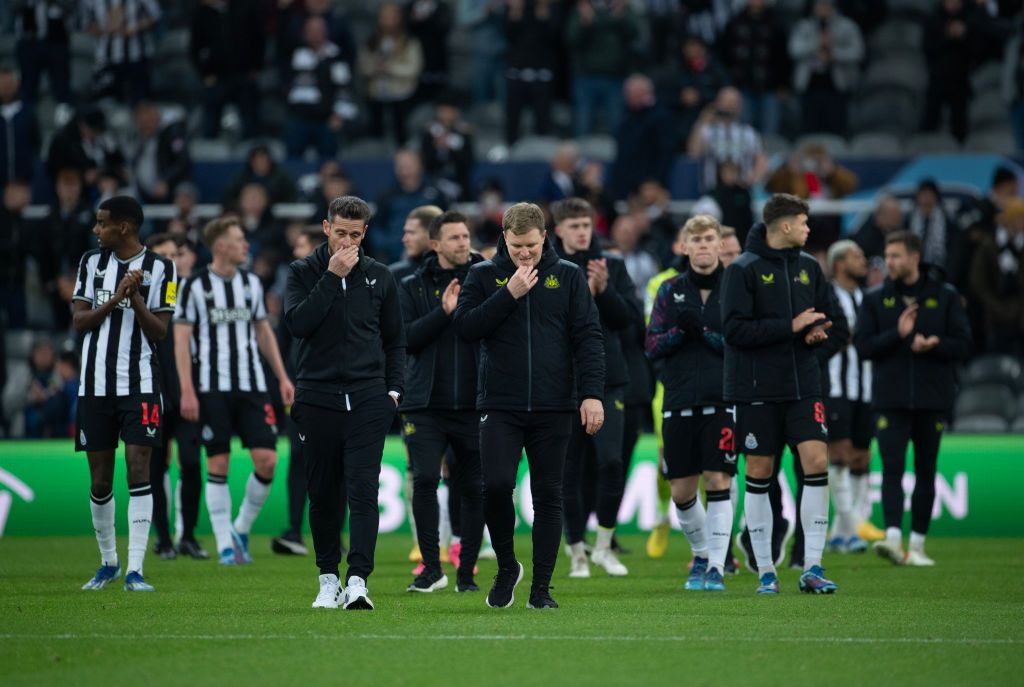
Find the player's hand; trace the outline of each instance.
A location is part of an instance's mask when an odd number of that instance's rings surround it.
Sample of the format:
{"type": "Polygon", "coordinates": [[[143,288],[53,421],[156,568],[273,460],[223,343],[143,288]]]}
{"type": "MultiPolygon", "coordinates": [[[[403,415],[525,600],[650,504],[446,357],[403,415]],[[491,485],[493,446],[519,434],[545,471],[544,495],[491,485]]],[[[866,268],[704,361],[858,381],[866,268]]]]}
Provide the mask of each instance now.
{"type": "Polygon", "coordinates": [[[792,322],[792,332],[797,333],[825,318],[823,314],[818,312],[813,308],[809,308],[795,317],[792,322]]]}
{"type": "Polygon", "coordinates": [[[677,317],[677,324],[683,331],[684,335],[688,336],[699,337],[705,329],[703,321],[697,311],[692,308],[682,307],[679,311],[677,317]]]}
{"type": "Polygon", "coordinates": [[[518,300],[524,296],[535,286],[538,281],[538,271],[532,267],[527,265],[520,266],[510,279],[506,287],[514,298],[518,300]]]}
{"type": "Polygon", "coordinates": [[[295,390],[293,383],[286,377],[279,381],[279,389],[282,400],[282,404],[286,407],[293,405],[294,402],[295,390]]]}
{"type": "Polygon", "coordinates": [[[132,270],[127,272],[118,285],[115,294],[114,302],[119,302],[134,295],[137,291],[142,282],[143,274],[141,270],[132,270]]]}
{"type": "Polygon", "coordinates": [[[818,326],[813,327],[805,336],[805,343],[808,345],[816,345],[828,339],[827,330],[832,327],[832,321],[826,321],[826,322],[818,326]]]}
{"type": "Polygon", "coordinates": [[[588,282],[591,286],[592,294],[597,295],[603,293],[606,289],[608,284],[609,276],[606,258],[594,260],[589,260],[587,266],[588,282]]]}
{"type": "Polygon", "coordinates": [[[585,427],[585,430],[588,435],[592,435],[599,431],[603,425],[604,421],[604,413],[603,404],[596,399],[588,398],[583,401],[580,407],[581,424],[585,427]]]}
{"type": "Polygon", "coordinates": [[[916,323],[916,318],[918,310],[917,304],[915,303],[906,308],[900,315],[897,324],[897,328],[899,336],[904,339],[910,336],[916,323]]]}
{"type": "Polygon", "coordinates": [[[934,335],[926,337],[918,332],[914,337],[911,347],[912,352],[920,354],[928,352],[935,348],[939,342],[939,338],[934,335]]]}
{"type": "Polygon", "coordinates": [[[358,246],[348,246],[350,247],[340,249],[331,256],[328,267],[328,270],[342,278],[346,277],[359,261],[358,246]]]}
{"type": "Polygon", "coordinates": [[[199,419],[199,405],[197,397],[194,391],[182,391],[179,410],[181,417],[186,420],[192,422],[197,422],[199,419]]]}
{"type": "Polygon", "coordinates": [[[442,307],[446,315],[451,315],[457,304],[458,298],[461,288],[457,279],[453,279],[448,285],[442,294],[441,299],[442,303],[442,307]]]}

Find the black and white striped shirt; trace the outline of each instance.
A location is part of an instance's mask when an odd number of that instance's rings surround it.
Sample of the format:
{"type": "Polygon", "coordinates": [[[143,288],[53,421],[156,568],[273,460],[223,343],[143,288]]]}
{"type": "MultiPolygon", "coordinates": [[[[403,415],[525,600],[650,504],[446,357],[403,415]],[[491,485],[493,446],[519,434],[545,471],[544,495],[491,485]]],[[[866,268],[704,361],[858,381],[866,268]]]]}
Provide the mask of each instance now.
{"type": "MultiPolygon", "coordinates": [[[[828,365],[830,393],[830,397],[871,403],[872,367],[870,361],[861,361],[854,346],[850,344],[830,358],[828,365]]],[[[850,331],[854,331],[856,327],[857,315],[863,299],[863,293],[860,287],[851,292],[833,282],[832,286],[837,300],[846,318],[850,331]]]]}
{"type": "Polygon", "coordinates": [[[758,157],[763,149],[760,137],[754,128],[749,125],[739,122],[726,123],[720,122],[712,122],[706,126],[702,132],[705,152],[702,165],[702,181],[704,190],[709,190],[717,186],[718,166],[724,162],[733,162],[739,167],[741,179],[748,178],[752,173],[758,157]]]}
{"type": "MultiPolygon", "coordinates": [[[[82,349],[81,381],[79,395],[92,397],[121,396],[160,392],[160,371],[154,343],[143,332],[127,299],[116,307],[98,328],[86,333],[82,349]]],[[[140,293],[151,312],[174,312],[176,297],[176,276],[174,263],[144,248],[138,255],[122,261],[110,250],[96,249],[85,253],[81,259],[73,299],[90,303],[94,308],[103,305],[116,293],[117,287],[129,270],[144,270],[140,293]]]]}
{"type": "MultiPolygon", "coordinates": [[[[157,0],[89,0],[85,9],[87,26],[95,24],[104,29],[112,22],[118,22],[125,28],[137,27],[141,22],[149,20],[159,20],[161,13],[157,0]]],[[[116,35],[104,32],[96,38],[96,65],[97,69],[110,65],[137,63],[152,57],[155,51],[155,39],[152,27],[131,36],[116,35]]]]}
{"type": "Polygon", "coordinates": [[[257,276],[239,268],[231,279],[221,276],[206,266],[185,280],[175,314],[175,321],[193,325],[192,340],[193,360],[198,362],[198,393],[241,391],[267,392],[266,380],[255,336],[254,322],[267,319],[263,288],[257,276]]]}

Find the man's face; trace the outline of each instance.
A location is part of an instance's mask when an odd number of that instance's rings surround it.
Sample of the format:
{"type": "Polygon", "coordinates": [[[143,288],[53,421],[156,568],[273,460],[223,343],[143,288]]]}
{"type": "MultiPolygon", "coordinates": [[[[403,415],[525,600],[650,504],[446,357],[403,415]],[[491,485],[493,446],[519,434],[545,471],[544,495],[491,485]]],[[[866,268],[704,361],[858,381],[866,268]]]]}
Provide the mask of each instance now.
{"type": "Polygon", "coordinates": [[[892,243],[885,246],[885,260],[888,273],[890,278],[895,281],[901,281],[908,277],[919,264],[920,257],[918,254],[909,252],[903,243],[892,243]]]}
{"type": "Polygon", "coordinates": [[[403,228],[402,243],[407,257],[412,258],[418,257],[428,250],[430,246],[429,232],[421,223],[417,218],[410,218],[406,220],[403,228]]]}
{"type": "Polygon", "coordinates": [[[690,233],[685,235],[684,244],[691,265],[703,270],[713,268],[718,264],[721,247],[721,240],[719,234],[711,229],[698,233],[690,233]]]}
{"type": "Polygon", "coordinates": [[[58,198],[62,205],[69,206],[74,206],[79,202],[82,189],[81,177],[77,171],[69,170],[63,170],[58,174],[55,186],[58,198]]]}
{"type": "Polygon", "coordinates": [[[96,212],[96,223],[93,228],[93,232],[97,239],[98,244],[100,248],[111,248],[119,241],[122,234],[122,229],[123,223],[116,223],[111,219],[109,210],[101,209],[96,212]]]}
{"type": "Polygon", "coordinates": [[[790,247],[803,247],[806,243],[810,230],[808,224],[808,216],[802,213],[801,214],[784,219],[784,228],[788,227],[787,239],[790,247]]]}
{"type": "Polygon", "coordinates": [[[922,213],[927,214],[933,210],[937,204],[938,200],[935,194],[931,190],[926,188],[919,191],[916,195],[916,202],[922,213]]]}
{"type": "Polygon", "coordinates": [[[13,100],[18,91],[19,85],[19,79],[15,72],[11,71],[0,71],[0,100],[5,102],[13,100]]]}
{"type": "Polygon", "coordinates": [[[867,275],[868,267],[866,257],[863,251],[860,247],[856,246],[848,249],[841,260],[836,263],[836,269],[837,273],[841,271],[856,280],[863,280],[867,275]]]}
{"type": "Polygon", "coordinates": [[[239,207],[243,215],[250,217],[261,217],[265,211],[268,205],[268,199],[266,191],[260,185],[252,184],[243,189],[242,193],[239,199],[239,207]]]}
{"type": "Polygon", "coordinates": [[[439,239],[430,241],[430,247],[451,266],[463,266],[469,262],[470,254],[470,233],[466,223],[447,223],[440,226],[439,239]]]}
{"type": "Polygon", "coordinates": [[[533,228],[525,234],[516,234],[509,231],[504,232],[505,241],[511,258],[516,267],[528,266],[536,268],[541,258],[545,237],[545,231],[538,228],[533,228]]]}
{"type": "Polygon", "coordinates": [[[881,230],[887,233],[895,230],[902,226],[903,218],[901,206],[897,200],[891,198],[882,202],[879,206],[876,212],[875,219],[876,223],[881,230]]]}
{"type": "Polygon", "coordinates": [[[151,250],[158,255],[170,260],[174,260],[176,256],[177,246],[174,241],[165,241],[152,247],[151,250]]]}
{"type": "Polygon", "coordinates": [[[140,105],[137,109],[135,115],[135,122],[137,128],[144,138],[148,138],[154,135],[159,128],[160,120],[161,117],[159,108],[149,105],[140,105]]]}
{"type": "Polygon", "coordinates": [[[323,225],[325,234],[327,238],[330,254],[332,255],[339,250],[353,246],[359,246],[365,237],[368,226],[360,219],[346,219],[335,217],[331,223],[324,219],[323,225]]]}
{"type": "Polygon", "coordinates": [[[593,229],[593,224],[591,216],[568,218],[558,224],[555,229],[556,234],[561,240],[563,245],[570,254],[588,250],[592,241],[593,229]]]}
{"type": "Polygon", "coordinates": [[[742,250],[737,236],[731,235],[721,239],[719,258],[724,267],[728,267],[741,254],[742,250]]]}
{"type": "Polygon", "coordinates": [[[300,233],[296,238],[293,247],[293,257],[298,260],[307,257],[312,253],[314,249],[310,240],[306,235],[300,233]]]}
{"type": "Polygon", "coordinates": [[[395,159],[395,175],[401,185],[412,188],[420,184],[422,177],[422,166],[420,160],[416,155],[409,153],[399,153],[395,159]]]}
{"type": "Polygon", "coordinates": [[[224,235],[215,242],[214,251],[219,254],[229,263],[233,265],[238,266],[245,264],[249,258],[249,244],[245,236],[244,230],[237,224],[231,226],[224,235]]]}
{"type": "Polygon", "coordinates": [[[31,203],[31,189],[27,184],[20,182],[12,182],[7,184],[3,191],[3,201],[5,208],[15,213],[19,214],[31,203]]]}

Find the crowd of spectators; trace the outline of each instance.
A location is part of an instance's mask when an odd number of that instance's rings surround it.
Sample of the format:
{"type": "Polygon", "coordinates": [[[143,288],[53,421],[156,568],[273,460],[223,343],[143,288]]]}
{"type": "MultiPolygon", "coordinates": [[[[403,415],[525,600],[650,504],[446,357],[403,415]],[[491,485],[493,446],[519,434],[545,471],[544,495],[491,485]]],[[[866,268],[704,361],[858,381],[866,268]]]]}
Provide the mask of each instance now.
{"type": "MultiPolygon", "coordinates": [[[[858,189],[859,179],[820,142],[800,142],[784,155],[769,156],[765,139],[815,133],[850,136],[852,99],[866,79],[874,34],[888,17],[885,0],[704,0],[422,0],[358,3],[323,0],[205,0],[170,4],[147,0],[9,0],[0,21],[15,41],[8,60],[0,56],[0,236],[9,248],[0,258],[0,331],[45,330],[31,350],[28,377],[2,379],[5,425],[37,437],[60,433],[74,354],[58,353],[69,334],[69,303],[78,258],[95,243],[90,231],[97,200],[126,191],[173,212],[147,222],[144,232],[170,231],[191,241],[200,265],[210,259],[201,242],[200,202],[217,203],[240,216],[252,253],[252,268],[266,284],[271,316],[280,310],[281,273],[303,231],[337,196],[361,191],[344,164],[350,147],[377,140],[393,166],[393,184],[377,196],[367,250],[386,263],[413,257],[402,239],[410,211],[420,206],[475,202],[474,243],[482,252],[494,249],[504,203],[532,199],[544,206],[571,195],[585,197],[596,210],[596,229],[609,248],[622,254],[641,295],[648,278],[677,259],[671,248],[682,217],[672,212],[669,185],[673,162],[681,154],[698,163],[701,191],[692,211],[713,213],[734,229],[741,246],[754,219],[752,200],[761,189],[816,199],[843,199],[858,189]],[[485,140],[513,147],[526,136],[546,136],[548,171],[538,176],[532,198],[508,197],[500,181],[473,174],[485,140]],[[193,144],[232,138],[245,142],[237,169],[225,177],[223,197],[203,198],[194,181],[193,144]],[[188,76],[168,83],[160,50],[183,35],[188,76]],[[74,36],[90,36],[92,73],[77,85],[71,70],[74,36]],[[603,159],[581,152],[594,136],[615,140],[615,154],[603,159]],[[25,214],[42,177],[49,192],[42,218],[25,214]],[[283,158],[316,160],[316,172],[297,179],[283,158]],[[275,209],[294,202],[313,208],[307,215],[284,218],[275,209]],[[116,121],[119,108],[132,116],[116,121]]],[[[881,279],[884,236],[902,226],[923,236],[926,260],[942,268],[967,299],[978,350],[1024,353],[1024,207],[1013,171],[1002,169],[981,201],[945,202],[940,183],[923,182],[910,199],[885,196],[853,236],[873,261],[872,280],[881,279]]],[[[941,0],[924,23],[919,57],[928,56],[920,131],[942,127],[947,110],[950,134],[961,143],[970,135],[971,75],[983,65],[1002,65],[1003,111],[1024,149],[1024,65],[1018,1],[941,0]]],[[[816,252],[841,235],[838,217],[814,217],[816,252]]]]}

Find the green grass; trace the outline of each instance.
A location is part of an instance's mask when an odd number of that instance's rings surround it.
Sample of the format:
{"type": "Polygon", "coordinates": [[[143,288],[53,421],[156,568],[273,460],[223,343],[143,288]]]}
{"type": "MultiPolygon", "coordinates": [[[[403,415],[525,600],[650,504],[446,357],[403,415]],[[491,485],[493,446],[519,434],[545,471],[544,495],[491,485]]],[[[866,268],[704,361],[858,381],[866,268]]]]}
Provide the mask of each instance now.
{"type": "MultiPolygon", "coordinates": [[[[569,580],[564,556],[556,572],[553,595],[563,607],[554,611],[526,611],[530,567],[512,610],[486,609],[483,594],[456,594],[450,588],[427,596],[404,593],[409,580],[408,536],[383,536],[377,550],[377,568],[369,585],[376,612],[312,611],[317,572],[311,559],[274,557],[265,538],[255,538],[253,567],[222,570],[213,562],[146,560],[146,575],[158,590],[153,594],[127,594],[117,587],[91,593],[77,590],[96,568],[97,552],[93,538],[11,538],[0,540],[0,685],[155,684],[390,685],[755,685],[1024,685],[1024,548],[1020,539],[933,539],[928,551],[940,564],[934,569],[898,569],[872,555],[827,557],[828,571],[841,587],[834,597],[813,597],[797,593],[796,571],[781,571],[783,594],[770,598],[756,597],[751,573],[729,578],[725,595],[681,590],[687,546],[675,532],[667,557],[654,562],[643,555],[643,537],[626,537],[631,577],[613,580],[596,571],[591,580],[569,580]]],[[[494,572],[494,562],[484,562],[478,579],[486,589],[494,572]]],[[[521,560],[529,561],[528,538],[519,541],[521,560]]]]}

